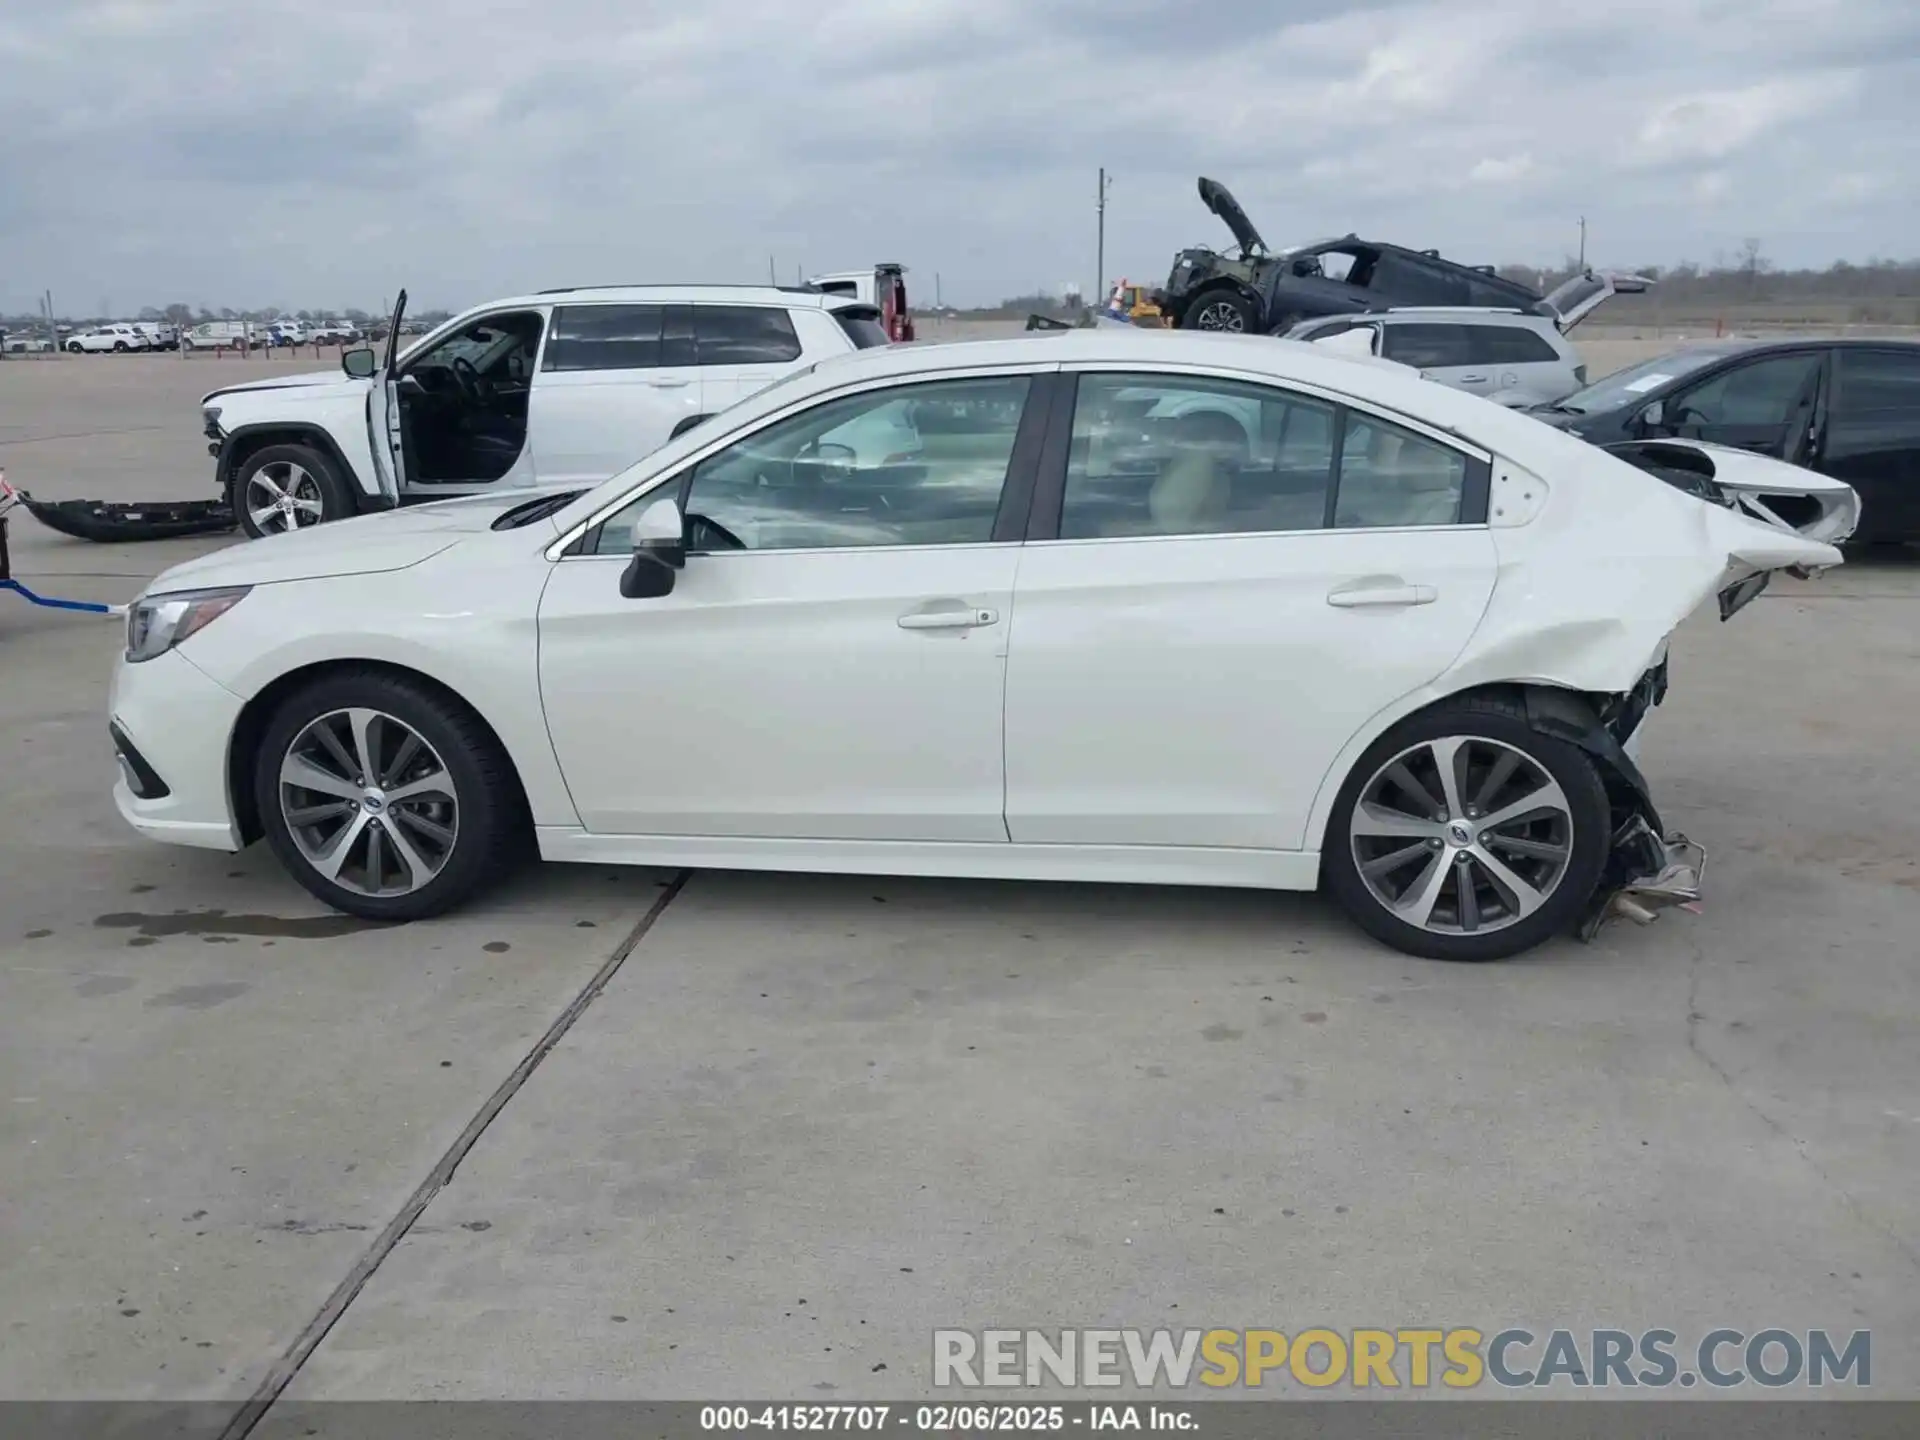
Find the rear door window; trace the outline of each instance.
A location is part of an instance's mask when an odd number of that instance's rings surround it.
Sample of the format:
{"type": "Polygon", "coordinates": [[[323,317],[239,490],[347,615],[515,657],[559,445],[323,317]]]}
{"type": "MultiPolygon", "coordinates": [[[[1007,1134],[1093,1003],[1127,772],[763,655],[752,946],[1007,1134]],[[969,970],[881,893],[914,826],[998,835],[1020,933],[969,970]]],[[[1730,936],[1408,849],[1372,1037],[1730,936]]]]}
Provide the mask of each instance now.
{"type": "Polygon", "coordinates": [[[657,368],[662,364],[663,307],[651,305],[597,305],[557,307],[542,367],[546,371],[615,370],[657,368]]]}
{"type": "Polygon", "coordinates": [[[1906,351],[1841,348],[1836,351],[1835,400],[1837,411],[1849,415],[1883,413],[1898,411],[1907,412],[1920,422],[1920,350],[1906,351]]]}
{"type": "Polygon", "coordinates": [[[1466,326],[1455,324],[1403,323],[1386,325],[1384,351],[1387,358],[1421,369],[1461,367],[1476,363],[1472,356],[1466,326]]]}
{"type": "Polygon", "coordinates": [[[803,347],[785,309],[762,306],[695,305],[693,317],[697,363],[702,366],[752,365],[790,362],[801,357],[803,347]]]}

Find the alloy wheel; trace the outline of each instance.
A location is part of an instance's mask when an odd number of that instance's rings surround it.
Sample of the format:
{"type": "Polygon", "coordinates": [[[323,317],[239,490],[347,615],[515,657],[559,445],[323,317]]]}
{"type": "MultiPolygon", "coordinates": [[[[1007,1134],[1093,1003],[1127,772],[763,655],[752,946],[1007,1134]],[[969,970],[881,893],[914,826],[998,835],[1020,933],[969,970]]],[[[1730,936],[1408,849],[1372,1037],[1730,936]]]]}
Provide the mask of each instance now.
{"type": "Polygon", "coordinates": [[[1436,934],[1481,934],[1505,928],[1537,912],[1560,885],[1572,856],[1574,828],[1571,806],[1560,786],[1536,760],[1511,745],[1482,737],[1450,736],[1418,743],[1390,759],[1367,781],[1355,803],[1349,829],[1354,864],[1370,894],[1387,912],[1406,923],[1436,934]]]}
{"type": "Polygon", "coordinates": [[[279,780],[280,812],[296,848],[320,876],[359,895],[385,897],[411,894],[433,881],[451,857],[459,835],[459,800],[445,763],[421,733],[390,714],[365,707],[333,711],[311,721],[297,734],[282,758],[279,780]]]}
{"type": "Polygon", "coordinates": [[[1225,331],[1238,333],[1244,331],[1244,320],[1237,307],[1223,301],[1216,301],[1202,307],[1198,315],[1195,328],[1203,330],[1225,331]]]}
{"type": "Polygon", "coordinates": [[[246,506],[253,525],[262,533],[276,533],[319,524],[324,518],[324,501],[318,482],[310,472],[295,462],[277,461],[262,466],[249,477],[246,486],[246,506]]]}

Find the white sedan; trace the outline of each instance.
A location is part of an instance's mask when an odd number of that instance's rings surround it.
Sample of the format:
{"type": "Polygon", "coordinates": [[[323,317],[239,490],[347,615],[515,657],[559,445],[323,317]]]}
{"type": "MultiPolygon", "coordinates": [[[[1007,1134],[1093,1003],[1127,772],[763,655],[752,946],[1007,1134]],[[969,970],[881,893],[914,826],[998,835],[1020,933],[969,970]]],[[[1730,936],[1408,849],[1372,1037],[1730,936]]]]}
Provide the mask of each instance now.
{"type": "Polygon", "coordinates": [[[789,376],[588,491],[464,498],[273,537],[176,566],[135,604],[111,699],[120,812],[151,838],[229,851],[264,838],[301,885],[340,911],[395,922],[435,915],[490,885],[518,855],[601,863],[1312,889],[1321,885],[1379,940],[1426,957],[1495,960],[1579,926],[1622,896],[1689,893],[1692,849],[1663,828],[1627,747],[1665,689],[1668,634],[1716,593],[1728,614],[1776,572],[1838,565],[1838,550],[1702,497],[1529,418],[1391,367],[1268,338],[1104,329],[951,346],[874,349],[789,376]]]}

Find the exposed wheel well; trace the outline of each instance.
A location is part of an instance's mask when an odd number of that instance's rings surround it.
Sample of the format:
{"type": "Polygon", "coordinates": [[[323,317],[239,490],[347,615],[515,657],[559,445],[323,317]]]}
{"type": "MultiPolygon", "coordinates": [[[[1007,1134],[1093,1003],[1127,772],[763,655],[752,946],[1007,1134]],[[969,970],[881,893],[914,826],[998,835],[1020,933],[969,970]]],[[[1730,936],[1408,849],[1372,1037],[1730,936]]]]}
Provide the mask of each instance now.
{"type": "Polygon", "coordinates": [[[331,436],[318,427],[293,425],[264,425],[242,428],[232,435],[222,449],[215,482],[224,493],[233,477],[253,454],[269,446],[285,444],[307,445],[320,451],[335,468],[354,500],[357,510],[363,506],[366,498],[357,474],[331,436]]]}
{"type": "MultiPolygon", "coordinates": [[[[1595,761],[1616,821],[1638,810],[1652,811],[1645,780],[1612,731],[1615,720],[1642,695],[1638,687],[1632,695],[1600,694],[1533,682],[1499,682],[1472,687],[1440,697],[1394,721],[1397,726],[1438,707],[1478,699],[1502,700],[1523,709],[1530,724],[1539,731],[1577,745],[1595,761]]],[[[1641,686],[1664,693],[1664,666],[1642,678],[1641,686]]],[[[1640,704],[1659,703],[1651,693],[1640,704]]],[[[1350,776],[1340,775],[1336,786],[1344,786],[1350,776]]]]}
{"type": "Polygon", "coordinates": [[[515,787],[518,812],[523,816],[530,814],[523,783],[509,751],[499,740],[498,732],[469,702],[434,677],[403,665],[365,660],[339,660],[321,662],[293,670],[271,682],[249,701],[237,719],[229,746],[226,781],[237,828],[243,845],[258,841],[264,833],[254,795],[253,772],[261,742],[276,710],[287,696],[319,678],[351,672],[404,680],[430,692],[447,703],[465,709],[499,749],[515,787]]]}

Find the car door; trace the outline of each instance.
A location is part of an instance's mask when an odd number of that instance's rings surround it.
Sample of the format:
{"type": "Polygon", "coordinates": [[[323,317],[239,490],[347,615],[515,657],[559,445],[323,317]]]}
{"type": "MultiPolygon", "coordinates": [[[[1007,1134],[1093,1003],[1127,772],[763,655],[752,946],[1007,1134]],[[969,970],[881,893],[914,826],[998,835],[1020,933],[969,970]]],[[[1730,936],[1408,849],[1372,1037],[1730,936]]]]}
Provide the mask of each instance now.
{"type": "Polygon", "coordinates": [[[1813,468],[1850,484],[1860,495],[1863,509],[1860,539],[1891,540],[1920,538],[1920,347],[1843,347],[1833,351],[1833,381],[1813,468]]]}
{"type": "Polygon", "coordinates": [[[1497,374],[1490,365],[1476,362],[1469,340],[1469,328],[1461,323],[1409,322],[1388,323],[1384,328],[1383,353],[1385,357],[1419,370],[1427,377],[1449,386],[1483,396],[1495,389],[1497,374]]]}
{"type": "Polygon", "coordinates": [[[667,334],[670,311],[688,309],[657,304],[585,303],[557,305],[532,387],[529,426],[538,484],[589,486],[602,481],[663,444],[680,421],[704,413],[701,377],[693,361],[690,335],[670,341],[667,334]]]}
{"type": "Polygon", "coordinates": [[[1827,352],[1821,347],[1771,353],[1732,364],[1660,400],[1657,431],[1732,446],[1796,463],[1806,458],[1813,416],[1820,397],[1827,352]]]}
{"type": "Polygon", "coordinates": [[[1546,336],[1517,318],[1515,323],[1470,323],[1464,326],[1469,354],[1475,368],[1484,371],[1490,379],[1482,394],[1504,405],[1523,406],[1552,403],[1580,387],[1581,379],[1577,360],[1562,354],[1546,336]]]}
{"type": "Polygon", "coordinates": [[[1220,375],[1095,368],[1079,376],[1064,444],[1052,440],[1036,484],[1033,524],[1018,578],[1006,697],[1007,826],[1015,843],[1301,850],[1315,797],[1342,747],[1377,714],[1441,674],[1471,637],[1493,590],[1497,557],[1485,517],[1489,458],[1437,435],[1325,397],[1220,375]],[[1165,392],[1143,419],[1120,395],[1165,392]]]}
{"type": "Polygon", "coordinates": [[[540,685],[552,742],[585,829],[594,834],[899,843],[1005,843],[1002,711],[1006,642],[1049,365],[879,384],[804,403],[718,448],[623,504],[556,565],[540,608],[540,685]],[[667,494],[682,505],[689,553],[668,596],[631,601],[620,594],[633,520],[667,494]],[[909,459],[870,445],[868,430],[892,431],[903,409],[921,433],[909,459]]]}
{"type": "Polygon", "coordinates": [[[692,308],[693,329],[704,413],[715,413],[754,393],[784,375],[801,359],[804,348],[787,309],[777,306],[701,304],[692,308]]]}

